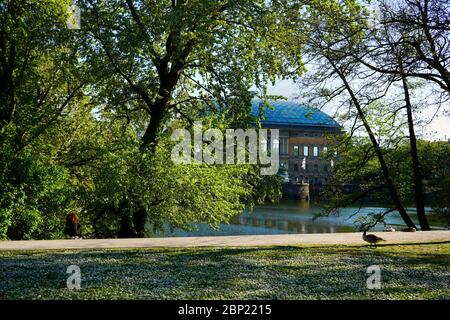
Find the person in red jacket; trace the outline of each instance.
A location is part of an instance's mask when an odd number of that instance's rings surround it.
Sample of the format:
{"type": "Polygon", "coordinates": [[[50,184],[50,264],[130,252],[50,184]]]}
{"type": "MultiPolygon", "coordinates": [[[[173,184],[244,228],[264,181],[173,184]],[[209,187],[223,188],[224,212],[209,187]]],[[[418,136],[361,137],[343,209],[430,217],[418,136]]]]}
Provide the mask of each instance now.
{"type": "Polygon", "coordinates": [[[74,213],[69,213],[66,217],[65,233],[66,237],[74,239],[81,239],[81,225],[79,222],[78,216],[74,213]]]}

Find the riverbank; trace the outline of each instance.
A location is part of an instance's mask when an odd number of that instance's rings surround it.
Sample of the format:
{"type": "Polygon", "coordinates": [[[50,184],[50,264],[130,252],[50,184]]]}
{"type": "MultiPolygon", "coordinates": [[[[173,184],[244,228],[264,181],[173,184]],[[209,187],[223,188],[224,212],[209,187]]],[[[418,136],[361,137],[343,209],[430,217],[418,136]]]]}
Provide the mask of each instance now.
{"type": "MultiPolygon", "coordinates": [[[[252,235],[230,236],[200,237],[176,237],[158,238],[114,239],[94,239],[72,240],[35,240],[13,241],[0,241],[0,251],[27,250],[53,250],[76,249],[104,249],[137,248],[175,248],[180,247],[184,248],[195,247],[241,247],[264,246],[291,246],[314,245],[362,245],[367,244],[362,239],[362,233],[342,233],[324,234],[294,234],[272,235],[252,235]]],[[[409,232],[372,232],[386,240],[385,245],[394,244],[441,242],[450,241],[450,230],[445,231],[409,232]]]]}
{"type": "Polygon", "coordinates": [[[363,246],[268,247],[242,248],[163,248],[119,250],[21,251],[0,252],[0,299],[448,299],[450,299],[450,243],[441,244],[387,245],[373,249],[363,246]],[[81,271],[81,290],[70,290],[65,287],[68,276],[66,271],[69,265],[78,265],[81,271]],[[377,266],[381,271],[380,277],[381,289],[368,289],[367,284],[368,266],[377,266]]]}

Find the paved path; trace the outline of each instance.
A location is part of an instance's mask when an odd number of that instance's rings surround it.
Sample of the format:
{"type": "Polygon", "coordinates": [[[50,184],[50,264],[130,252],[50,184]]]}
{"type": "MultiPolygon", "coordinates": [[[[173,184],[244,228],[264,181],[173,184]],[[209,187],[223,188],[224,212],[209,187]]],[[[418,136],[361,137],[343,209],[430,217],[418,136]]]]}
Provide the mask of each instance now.
{"type": "MultiPolygon", "coordinates": [[[[330,245],[334,244],[349,245],[358,245],[365,244],[361,238],[361,233],[335,233],[333,234],[298,234],[276,235],[256,235],[234,236],[196,237],[145,238],[143,239],[96,239],[74,240],[36,240],[14,241],[0,241],[0,251],[13,250],[37,250],[60,249],[96,249],[119,248],[147,248],[170,247],[217,247],[270,246],[305,245],[330,245]]],[[[382,237],[389,243],[420,243],[450,241],[450,230],[446,231],[410,232],[373,232],[382,237]]]]}

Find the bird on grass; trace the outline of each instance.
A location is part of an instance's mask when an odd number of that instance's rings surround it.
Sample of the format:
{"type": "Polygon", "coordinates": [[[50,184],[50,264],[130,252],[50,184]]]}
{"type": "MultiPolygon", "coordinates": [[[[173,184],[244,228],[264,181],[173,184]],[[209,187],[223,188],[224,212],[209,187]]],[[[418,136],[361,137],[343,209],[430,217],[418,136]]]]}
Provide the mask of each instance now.
{"type": "Polygon", "coordinates": [[[370,245],[371,247],[373,244],[374,248],[376,248],[378,242],[385,242],[386,240],[373,234],[366,234],[367,230],[364,230],[362,237],[364,241],[368,242],[370,245]]]}

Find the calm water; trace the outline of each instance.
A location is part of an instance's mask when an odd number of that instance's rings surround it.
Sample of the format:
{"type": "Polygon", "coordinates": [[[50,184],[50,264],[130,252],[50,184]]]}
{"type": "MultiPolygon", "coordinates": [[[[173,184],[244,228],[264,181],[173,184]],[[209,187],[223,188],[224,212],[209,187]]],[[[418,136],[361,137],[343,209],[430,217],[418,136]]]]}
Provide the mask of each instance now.
{"type": "MultiPolygon", "coordinates": [[[[218,230],[214,230],[206,224],[199,224],[195,225],[196,230],[189,232],[177,229],[173,232],[159,232],[154,236],[207,236],[230,235],[282,234],[303,233],[327,233],[350,232],[356,231],[354,220],[361,216],[364,216],[371,212],[383,212],[385,208],[379,207],[367,207],[363,208],[357,213],[360,208],[349,208],[341,209],[338,216],[319,217],[313,221],[314,214],[324,211],[320,206],[305,202],[284,200],[277,204],[273,204],[255,207],[252,212],[246,211],[239,215],[232,218],[229,224],[222,224],[218,230]]],[[[396,228],[402,228],[404,225],[402,220],[398,213],[392,213],[389,214],[386,220],[387,225],[396,228]]],[[[380,224],[372,230],[382,230],[384,225],[380,224]]],[[[410,216],[416,221],[414,214],[410,216]]]]}

